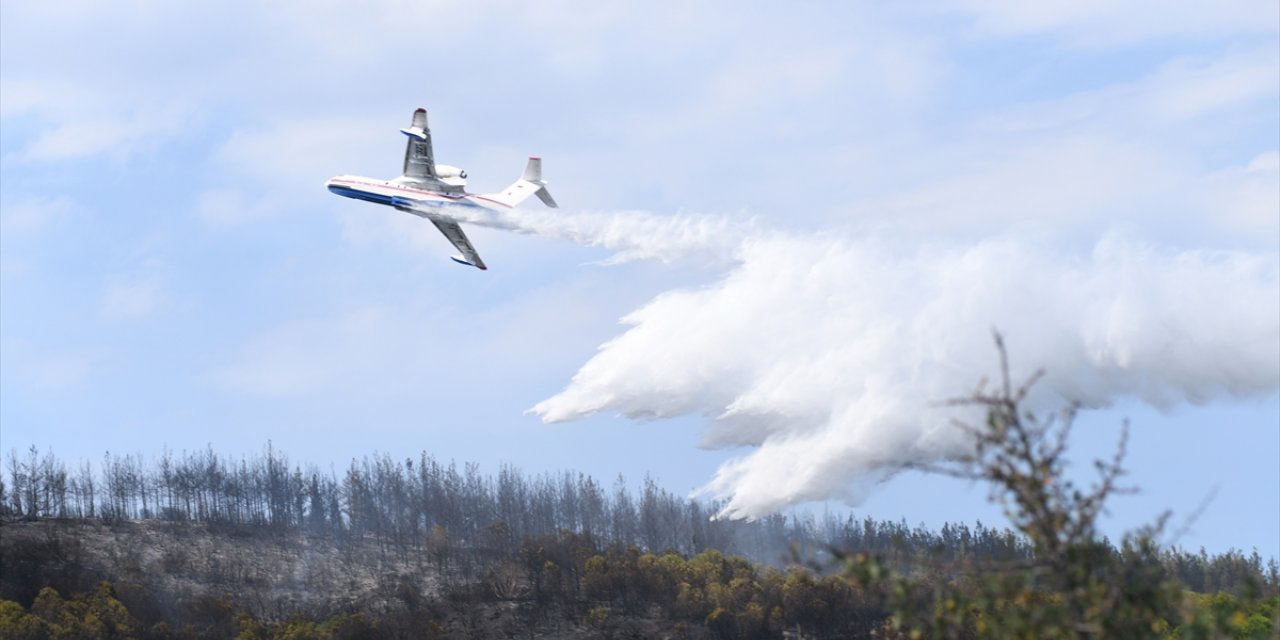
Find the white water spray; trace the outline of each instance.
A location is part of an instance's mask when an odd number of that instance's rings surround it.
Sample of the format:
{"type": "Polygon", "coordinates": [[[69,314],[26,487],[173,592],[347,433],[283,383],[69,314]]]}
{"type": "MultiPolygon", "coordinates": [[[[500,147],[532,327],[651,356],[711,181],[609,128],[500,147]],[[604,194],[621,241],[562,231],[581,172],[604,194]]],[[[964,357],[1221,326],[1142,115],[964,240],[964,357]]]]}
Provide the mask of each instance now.
{"type": "Polygon", "coordinates": [[[714,217],[520,212],[502,219],[503,227],[613,249],[621,260],[647,258],[671,261],[691,255],[709,256],[726,265],[726,274],[711,286],[667,291],[623,319],[629,327],[582,366],[565,390],[530,409],[547,422],[571,420],[603,411],[638,418],[706,414],[705,446],[754,446],[754,452],[724,464],[704,490],[729,500],[722,515],[755,518],[806,500],[842,499],[856,504],[875,482],[904,463],[939,460],[968,450],[962,434],[951,422],[958,410],[938,403],[969,394],[995,364],[990,331],[997,328],[1007,337],[1015,377],[1044,368],[1048,374],[1029,400],[1031,410],[1049,410],[1071,401],[1098,408],[1130,396],[1160,407],[1223,397],[1272,394],[1280,384],[1280,288],[1275,255],[1165,250],[1120,237],[1105,237],[1085,256],[1014,237],[993,239],[970,246],[940,245],[909,247],[885,239],[794,235],[714,217]]]}

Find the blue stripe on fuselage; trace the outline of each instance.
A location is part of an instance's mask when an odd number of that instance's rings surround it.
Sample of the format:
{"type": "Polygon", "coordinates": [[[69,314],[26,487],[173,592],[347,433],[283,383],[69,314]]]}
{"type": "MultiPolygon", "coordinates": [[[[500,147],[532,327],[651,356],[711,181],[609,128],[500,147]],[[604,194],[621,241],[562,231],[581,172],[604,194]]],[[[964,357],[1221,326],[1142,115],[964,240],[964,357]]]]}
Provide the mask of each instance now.
{"type": "Polygon", "coordinates": [[[389,196],[368,192],[338,185],[331,185],[328,187],[331,192],[341,196],[382,204],[393,205],[396,199],[389,196]]]}
{"type": "Polygon", "coordinates": [[[464,198],[456,200],[439,201],[435,200],[419,200],[411,198],[396,196],[390,196],[361,190],[339,185],[329,185],[328,189],[333,193],[341,196],[387,205],[399,207],[425,206],[433,208],[438,208],[446,206],[463,206],[484,209],[485,207],[464,198]]]}

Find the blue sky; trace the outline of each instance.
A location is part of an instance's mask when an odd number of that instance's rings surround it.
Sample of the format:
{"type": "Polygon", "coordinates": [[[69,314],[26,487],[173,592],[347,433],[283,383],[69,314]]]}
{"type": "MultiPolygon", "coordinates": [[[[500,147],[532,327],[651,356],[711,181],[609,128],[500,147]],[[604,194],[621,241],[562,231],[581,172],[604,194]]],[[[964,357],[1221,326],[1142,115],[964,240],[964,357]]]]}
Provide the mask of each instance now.
{"type": "MultiPolygon", "coordinates": [[[[1081,393],[1111,408],[1086,414],[1076,435],[1079,455],[1105,455],[1124,415],[1133,418],[1132,481],[1146,491],[1117,503],[1111,534],[1170,510],[1185,515],[1216,493],[1180,545],[1280,551],[1280,407],[1277,402],[1280,210],[1280,16],[1273,2],[1046,2],[728,4],[402,2],[285,4],[5,3],[0,17],[0,448],[47,447],[69,459],[205,447],[233,454],[274,446],[322,467],[375,451],[517,465],[532,472],[570,468],[637,481],[647,472],[675,491],[702,487],[733,459],[756,465],[727,486],[750,496],[764,448],[719,416],[729,407],[778,411],[833,387],[795,387],[765,344],[725,341],[726,354],[761,353],[760,362],[744,362],[666,337],[662,329],[714,343],[721,316],[703,313],[704,324],[658,323],[683,300],[700,313],[740,299],[750,302],[727,335],[765,338],[816,360],[851,358],[875,371],[886,350],[866,330],[903,317],[924,318],[931,296],[903,300],[868,283],[804,270],[811,263],[837,271],[855,264],[912,288],[935,282],[949,305],[987,299],[980,279],[948,289],[946,277],[1009,255],[1026,271],[1106,281],[1107,267],[1139,254],[1132,289],[1083,288],[1075,301],[1135,304],[1133,335],[1167,336],[1168,342],[1138,343],[1109,370],[1037,333],[1034,309],[997,306],[944,336],[932,325],[911,334],[913,350],[945,338],[947,356],[988,357],[988,329],[1008,325],[1029,366],[1069,369],[1044,403],[1081,393]],[[329,195],[321,184],[336,173],[392,177],[400,168],[404,127],[416,106],[429,109],[438,159],[467,169],[475,190],[496,190],[516,177],[527,155],[540,154],[566,223],[615,220],[622,210],[659,225],[610,242],[590,227],[574,236],[467,231],[491,269],[483,273],[450,264],[448,243],[420,219],[329,195]],[[634,380],[684,380],[659,366],[685,358],[715,363],[744,387],[623,388],[583,374],[584,392],[563,397],[576,421],[547,424],[525,411],[565,391],[591,361],[634,380]],[[843,324],[796,316],[853,289],[877,301],[859,326],[856,353],[841,347],[843,324]],[[667,220],[711,221],[690,250],[607,265],[614,252],[683,244],[690,229],[667,220]],[[742,231],[748,257],[699,259],[712,240],[742,231]],[[795,276],[766,296],[758,265],[795,276]],[[1169,364],[1142,354],[1181,353],[1187,342],[1203,348],[1169,364]],[[797,283],[816,297],[788,298],[797,283]],[[763,386],[796,395],[763,397],[763,386]]],[[[940,478],[839,473],[786,495],[861,498],[858,513],[907,521],[1000,520],[983,490],[940,478]]],[[[853,399],[818,422],[837,441],[861,406],[853,399]]],[[[875,444],[930,455],[945,450],[916,439],[875,444]]],[[[804,438],[763,427],[769,447],[804,438]]],[[[814,368],[844,385],[856,367],[814,368]]],[[[809,470],[802,447],[789,459],[794,476],[809,470]]],[[[976,360],[956,380],[990,367],[976,360]]],[[[1040,289],[1062,284],[1028,277],[1040,289]]]]}

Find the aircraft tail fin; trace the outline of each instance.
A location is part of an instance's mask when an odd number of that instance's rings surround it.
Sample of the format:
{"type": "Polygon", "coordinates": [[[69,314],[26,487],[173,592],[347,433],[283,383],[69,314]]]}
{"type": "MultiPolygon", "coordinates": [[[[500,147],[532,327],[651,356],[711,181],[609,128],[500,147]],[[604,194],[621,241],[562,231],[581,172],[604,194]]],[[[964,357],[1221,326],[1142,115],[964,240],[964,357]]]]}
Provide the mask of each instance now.
{"type": "Polygon", "coordinates": [[[542,165],[541,158],[536,156],[531,156],[529,159],[521,179],[531,182],[542,182],[542,165]]]}
{"type": "Polygon", "coordinates": [[[515,207],[530,196],[535,195],[548,207],[558,208],[558,205],[547,189],[546,183],[542,178],[542,165],[540,157],[530,157],[521,178],[501,192],[492,194],[484,194],[486,198],[496,201],[511,207],[515,207]]]}

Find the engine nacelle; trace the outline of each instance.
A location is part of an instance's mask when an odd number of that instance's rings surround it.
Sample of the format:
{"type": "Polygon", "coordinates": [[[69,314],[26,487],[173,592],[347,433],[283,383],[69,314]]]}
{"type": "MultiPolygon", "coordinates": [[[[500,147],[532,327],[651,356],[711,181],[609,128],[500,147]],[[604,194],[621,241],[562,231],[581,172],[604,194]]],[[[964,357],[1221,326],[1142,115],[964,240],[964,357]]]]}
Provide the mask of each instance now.
{"type": "Polygon", "coordinates": [[[438,177],[442,179],[449,178],[455,178],[466,179],[467,175],[465,171],[457,167],[441,164],[435,164],[435,171],[438,177]]]}

